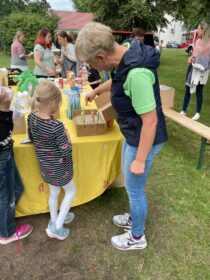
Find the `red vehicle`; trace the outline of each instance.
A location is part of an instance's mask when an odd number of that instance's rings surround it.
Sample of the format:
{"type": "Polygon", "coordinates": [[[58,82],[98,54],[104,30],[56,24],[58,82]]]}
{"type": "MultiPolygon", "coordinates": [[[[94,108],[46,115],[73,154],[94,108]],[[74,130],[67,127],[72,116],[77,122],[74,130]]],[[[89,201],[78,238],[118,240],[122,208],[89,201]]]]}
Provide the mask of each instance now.
{"type": "MultiPolygon", "coordinates": [[[[123,43],[123,42],[131,37],[131,33],[133,32],[129,31],[125,31],[113,30],[112,32],[116,39],[119,44],[123,43]]],[[[149,45],[154,47],[155,46],[154,37],[152,32],[145,32],[144,35],[144,44],[149,45]]]]}
{"type": "Polygon", "coordinates": [[[184,33],[183,36],[185,39],[185,41],[184,42],[180,44],[180,48],[185,48],[185,50],[188,54],[190,57],[192,54],[194,45],[197,39],[198,39],[196,30],[193,30],[187,33],[184,33]]]}

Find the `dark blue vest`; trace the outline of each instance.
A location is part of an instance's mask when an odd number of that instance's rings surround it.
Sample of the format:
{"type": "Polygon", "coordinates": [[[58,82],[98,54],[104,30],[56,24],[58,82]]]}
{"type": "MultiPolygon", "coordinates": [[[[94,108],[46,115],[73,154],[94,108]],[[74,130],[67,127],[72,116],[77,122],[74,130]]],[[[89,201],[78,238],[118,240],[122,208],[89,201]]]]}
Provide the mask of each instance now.
{"type": "MultiPolygon", "coordinates": [[[[127,143],[133,146],[138,147],[140,138],[140,134],[142,126],[142,122],[141,118],[135,111],[132,105],[130,97],[127,96],[124,91],[123,86],[126,80],[127,75],[130,70],[134,68],[146,68],[152,71],[155,77],[155,84],[153,85],[155,98],[156,102],[156,106],[158,121],[156,133],[153,145],[162,143],[167,140],[167,135],[165,119],[162,110],[158,77],[156,69],[159,65],[159,56],[155,49],[140,42],[136,40],[132,40],[130,43],[131,45],[121,60],[119,66],[117,70],[112,72],[112,77],[111,100],[112,104],[116,112],[119,125],[122,133],[126,139],[127,143]]],[[[139,98],[141,98],[141,92],[139,92],[139,98]]]]}

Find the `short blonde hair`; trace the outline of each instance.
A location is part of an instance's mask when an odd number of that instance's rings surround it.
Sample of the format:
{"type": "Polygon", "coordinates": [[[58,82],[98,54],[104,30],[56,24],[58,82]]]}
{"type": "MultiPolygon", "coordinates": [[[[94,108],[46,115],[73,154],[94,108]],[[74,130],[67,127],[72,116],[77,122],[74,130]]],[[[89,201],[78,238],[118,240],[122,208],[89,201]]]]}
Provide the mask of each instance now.
{"type": "Polygon", "coordinates": [[[91,22],[84,26],[79,33],[77,38],[76,40],[75,49],[75,53],[78,60],[82,62],[89,62],[96,58],[97,54],[101,52],[107,51],[108,52],[112,52],[114,48],[115,40],[112,34],[112,30],[109,27],[97,22],[91,22]]]}
{"type": "Polygon", "coordinates": [[[48,104],[49,102],[58,98],[62,101],[62,97],[61,92],[58,87],[55,86],[55,84],[49,81],[43,81],[39,83],[35,91],[34,98],[33,96],[31,108],[33,112],[38,111],[42,105],[43,106],[44,106],[48,104]]]}
{"type": "Polygon", "coordinates": [[[14,39],[13,37],[13,42],[18,41],[19,43],[19,38],[23,35],[25,35],[24,32],[20,31],[17,31],[15,34],[14,39]]]}

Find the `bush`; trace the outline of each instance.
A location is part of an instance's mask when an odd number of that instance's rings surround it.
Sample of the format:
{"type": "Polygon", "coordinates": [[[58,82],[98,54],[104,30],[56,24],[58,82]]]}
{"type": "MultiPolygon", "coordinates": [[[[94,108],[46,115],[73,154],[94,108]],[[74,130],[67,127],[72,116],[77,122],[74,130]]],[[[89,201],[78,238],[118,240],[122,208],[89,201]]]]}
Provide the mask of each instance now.
{"type": "Polygon", "coordinates": [[[10,48],[13,41],[14,36],[17,31],[20,30],[24,32],[26,37],[26,40],[24,45],[27,51],[32,51],[34,47],[34,41],[40,28],[44,27],[48,28],[52,35],[57,27],[59,18],[55,15],[50,15],[46,14],[46,15],[35,13],[27,12],[12,12],[11,14],[3,18],[0,22],[0,39],[2,43],[4,51],[8,53],[10,52],[10,48]]]}

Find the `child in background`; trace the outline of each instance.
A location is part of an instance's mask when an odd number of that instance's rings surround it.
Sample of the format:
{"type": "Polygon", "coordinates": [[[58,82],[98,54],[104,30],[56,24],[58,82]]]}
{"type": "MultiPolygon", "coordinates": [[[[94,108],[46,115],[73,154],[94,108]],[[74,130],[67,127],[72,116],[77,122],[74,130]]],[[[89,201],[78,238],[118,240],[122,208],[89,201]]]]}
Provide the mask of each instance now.
{"type": "Polygon", "coordinates": [[[88,81],[89,85],[93,88],[92,89],[98,88],[97,87],[100,85],[101,81],[100,75],[98,70],[97,70],[93,68],[89,65],[88,70],[88,81]]]}
{"type": "Polygon", "coordinates": [[[11,99],[5,89],[0,89],[0,244],[7,244],[17,240],[22,239],[26,237],[32,232],[33,228],[30,224],[21,224],[17,227],[15,220],[15,207],[21,196],[24,190],[24,188],[14,160],[13,145],[12,134],[13,126],[12,113],[9,108],[10,108],[11,99]]]}
{"type": "Polygon", "coordinates": [[[28,116],[28,131],[29,137],[34,144],[41,171],[41,174],[44,181],[49,184],[50,191],[49,200],[49,207],[51,219],[48,224],[46,232],[49,237],[58,239],[59,240],[64,240],[69,236],[70,230],[63,227],[63,224],[71,222],[74,218],[74,214],[69,211],[73,199],[76,192],[76,189],[72,179],[73,175],[72,146],[67,132],[64,127],[63,123],[53,118],[52,114],[58,110],[62,99],[60,91],[53,83],[46,81],[40,83],[37,87],[33,98],[32,109],[33,112],[28,116]],[[65,195],[60,207],[60,211],[58,214],[58,197],[62,186],[66,194],[65,195]]]}

